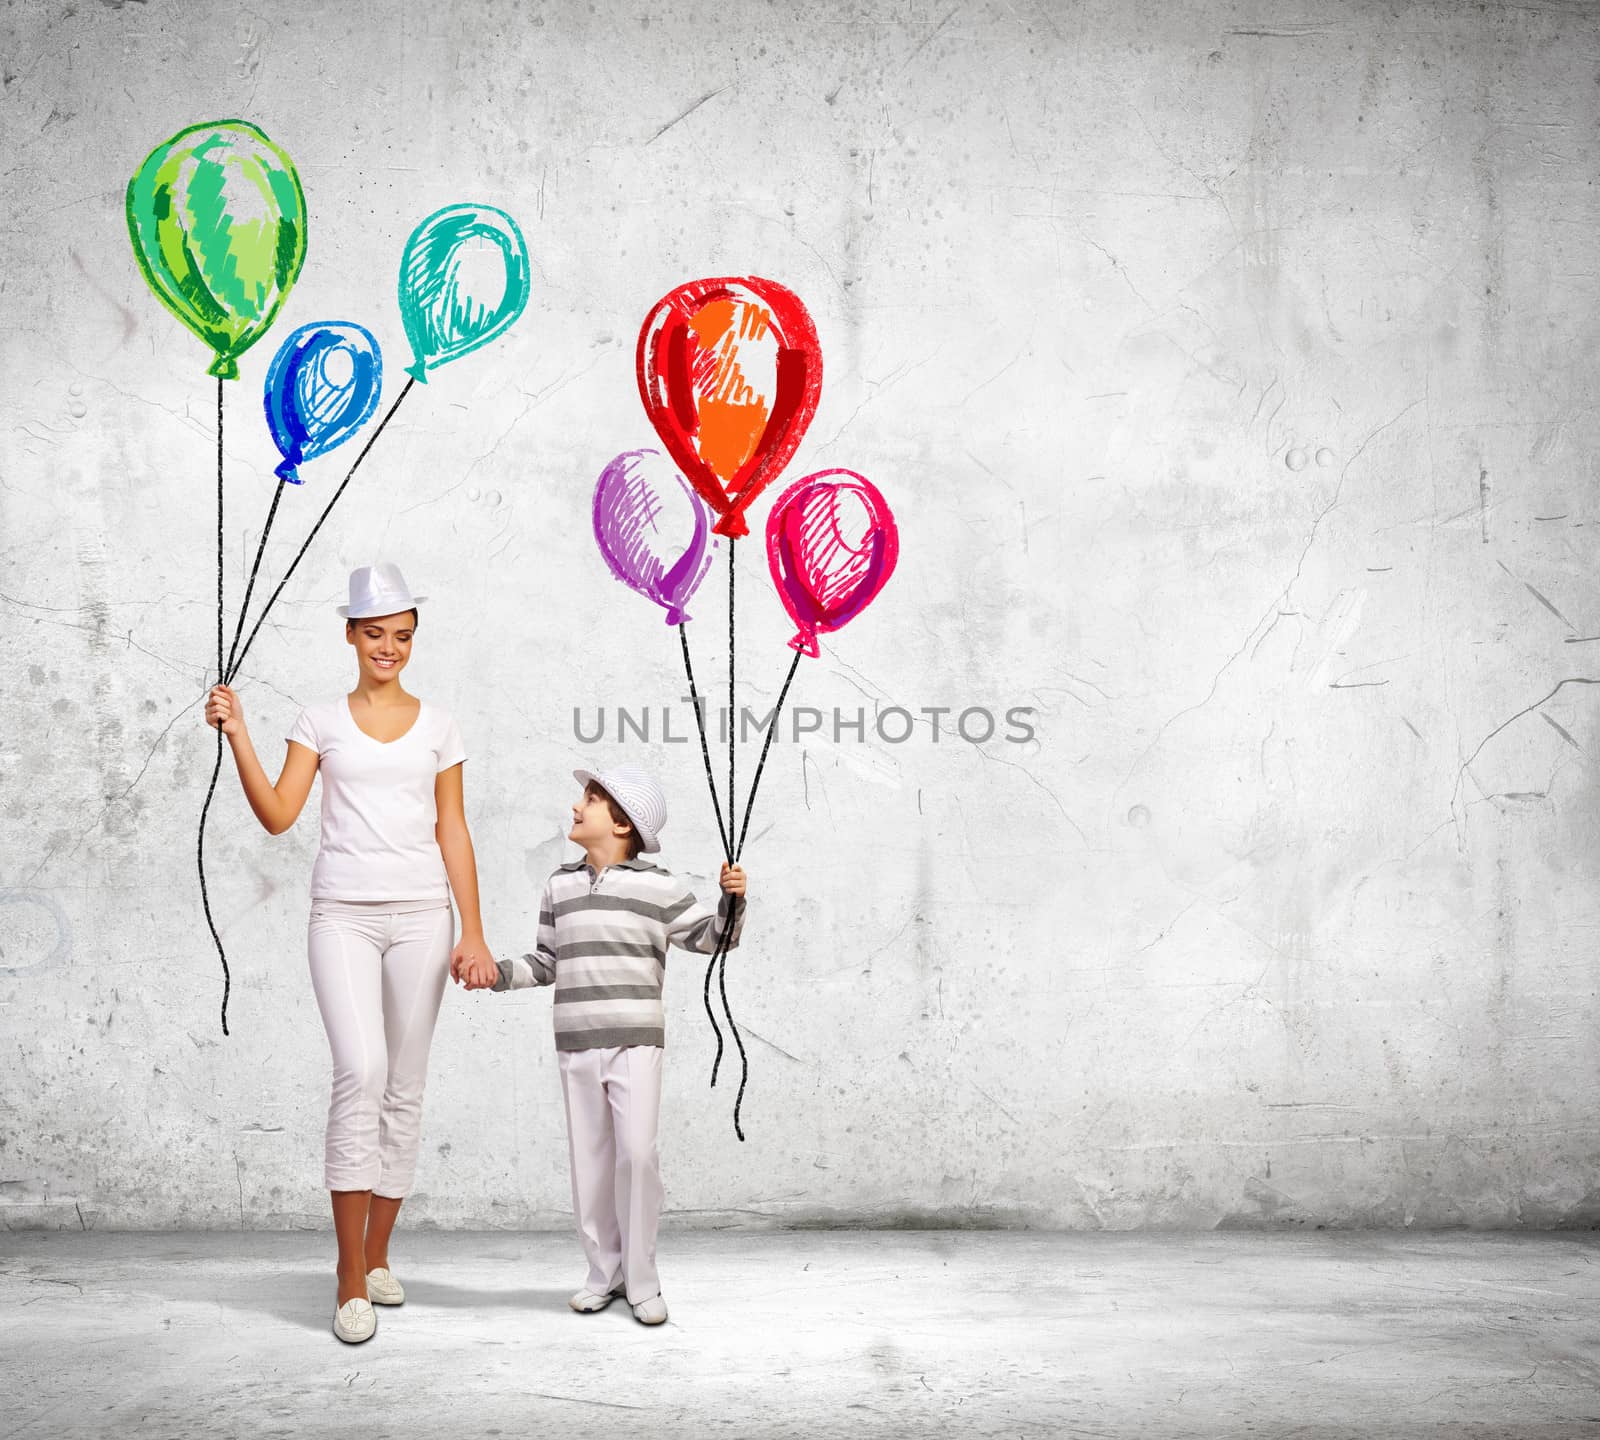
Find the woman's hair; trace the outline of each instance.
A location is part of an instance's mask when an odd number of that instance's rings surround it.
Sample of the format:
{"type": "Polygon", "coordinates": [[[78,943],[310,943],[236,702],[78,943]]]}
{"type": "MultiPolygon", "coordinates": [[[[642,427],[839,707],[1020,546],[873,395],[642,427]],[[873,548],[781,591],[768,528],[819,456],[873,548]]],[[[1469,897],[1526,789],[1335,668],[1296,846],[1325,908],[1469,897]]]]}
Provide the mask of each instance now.
{"type": "Polygon", "coordinates": [[[593,793],[605,799],[613,823],[628,826],[628,859],[633,859],[642,851],[643,841],[630,818],[614,798],[597,782],[591,781],[586,784],[585,794],[593,793]]]}
{"type": "MultiPolygon", "coordinates": [[[[418,628],[419,612],[414,606],[410,611],[412,622],[410,628],[414,631],[418,628]]],[[[346,619],[347,629],[353,628],[363,620],[371,617],[350,617],[346,619]]]]}

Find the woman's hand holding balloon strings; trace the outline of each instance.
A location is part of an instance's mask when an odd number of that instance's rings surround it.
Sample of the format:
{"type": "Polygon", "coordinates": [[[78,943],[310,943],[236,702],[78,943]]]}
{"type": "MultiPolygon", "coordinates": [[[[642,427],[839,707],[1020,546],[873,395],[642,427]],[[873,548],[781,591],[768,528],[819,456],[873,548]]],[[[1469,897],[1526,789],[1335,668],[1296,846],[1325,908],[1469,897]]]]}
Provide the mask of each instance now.
{"type": "Polygon", "coordinates": [[[245,728],[243,709],[233,689],[223,683],[211,688],[205,710],[206,723],[221,729],[222,733],[230,738],[243,732],[245,728]]]}

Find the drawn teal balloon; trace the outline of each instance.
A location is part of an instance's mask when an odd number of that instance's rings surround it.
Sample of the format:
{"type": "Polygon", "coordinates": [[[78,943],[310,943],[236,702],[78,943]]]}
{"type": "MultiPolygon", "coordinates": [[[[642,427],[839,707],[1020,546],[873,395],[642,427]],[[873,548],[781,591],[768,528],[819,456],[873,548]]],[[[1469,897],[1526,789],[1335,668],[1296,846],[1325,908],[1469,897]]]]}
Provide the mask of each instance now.
{"type": "Polygon", "coordinates": [[[455,204],[437,211],[420,224],[407,242],[400,266],[399,299],[402,321],[414,353],[414,362],[406,371],[426,384],[428,369],[443,365],[493,340],[515,322],[527,304],[530,287],[529,259],[523,236],[509,213],[487,205],[455,204]],[[462,267],[473,246],[487,243],[497,248],[504,263],[504,285],[494,296],[481,298],[469,292],[462,267]]]}
{"type": "Polygon", "coordinates": [[[208,374],[225,379],[238,378],[237,359],[267,332],[303,267],[307,244],[305,199],[299,178],[287,154],[254,125],[237,119],[192,125],[153,150],[128,183],[125,209],[134,253],[144,277],[162,304],[216,353],[208,374]]]}

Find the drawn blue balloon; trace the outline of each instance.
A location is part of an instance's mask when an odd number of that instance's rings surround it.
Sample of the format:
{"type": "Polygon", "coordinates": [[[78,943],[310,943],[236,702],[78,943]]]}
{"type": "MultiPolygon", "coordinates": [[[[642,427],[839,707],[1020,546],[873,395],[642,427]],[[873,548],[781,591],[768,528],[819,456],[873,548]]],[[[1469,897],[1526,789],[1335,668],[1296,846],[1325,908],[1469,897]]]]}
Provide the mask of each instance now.
{"type": "Polygon", "coordinates": [[[330,451],[350,439],[375,412],[382,389],[382,354],[372,333],[354,322],[325,321],[306,324],[290,334],[275,353],[264,384],[264,405],[269,431],[284,458],[275,473],[289,483],[302,484],[297,466],[330,451]]]}

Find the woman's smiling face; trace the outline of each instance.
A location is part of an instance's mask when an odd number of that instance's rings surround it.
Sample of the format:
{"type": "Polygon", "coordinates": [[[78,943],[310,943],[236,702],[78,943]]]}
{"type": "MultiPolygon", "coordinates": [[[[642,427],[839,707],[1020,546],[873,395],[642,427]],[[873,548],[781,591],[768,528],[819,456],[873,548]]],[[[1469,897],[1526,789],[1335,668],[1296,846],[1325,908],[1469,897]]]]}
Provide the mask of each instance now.
{"type": "Polygon", "coordinates": [[[414,611],[408,610],[396,614],[379,617],[367,617],[347,622],[347,639],[356,649],[359,667],[363,677],[380,684],[393,680],[409,662],[415,625],[414,611]]]}

